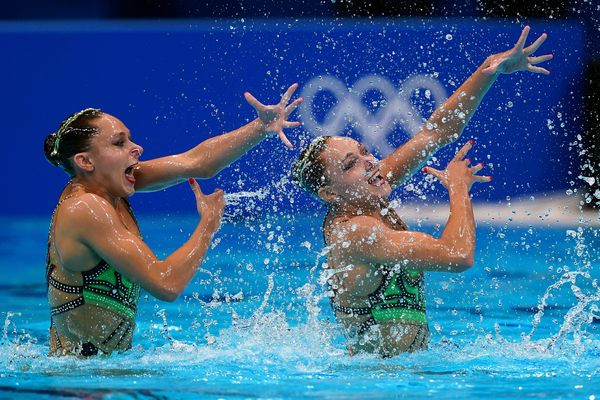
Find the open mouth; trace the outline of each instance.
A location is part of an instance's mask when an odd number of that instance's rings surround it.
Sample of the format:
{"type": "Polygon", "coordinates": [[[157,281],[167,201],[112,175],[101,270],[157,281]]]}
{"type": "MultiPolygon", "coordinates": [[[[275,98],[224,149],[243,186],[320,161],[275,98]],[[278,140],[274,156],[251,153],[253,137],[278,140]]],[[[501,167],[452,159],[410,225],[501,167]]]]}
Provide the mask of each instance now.
{"type": "Polygon", "coordinates": [[[136,167],[138,163],[134,163],[125,169],[124,173],[127,181],[133,184],[135,183],[135,179],[133,171],[135,167],[136,167]]]}
{"type": "Polygon", "coordinates": [[[370,185],[378,187],[382,186],[386,182],[384,177],[381,174],[380,170],[376,170],[368,179],[367,181],[370,185]]]}

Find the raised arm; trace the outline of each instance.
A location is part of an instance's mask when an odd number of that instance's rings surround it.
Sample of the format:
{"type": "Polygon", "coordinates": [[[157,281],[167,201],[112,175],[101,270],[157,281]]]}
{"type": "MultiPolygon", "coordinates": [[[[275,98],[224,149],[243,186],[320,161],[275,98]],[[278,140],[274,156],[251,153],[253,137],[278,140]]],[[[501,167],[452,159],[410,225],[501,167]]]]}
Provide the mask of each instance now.
{"type": "Polygon", "coordinates": [[[463,160],[472,145],[468,143],[457,154],[444,172],[429,168],[427,172],[437,177],[448,190],[450,199],[450,215],[446,225],[439,239],[424,233],[409,231],[398,231],[391,229],[375,218],[368,216],[355,217],[346,223],[338,236],[341,243],[348,243],[341,246],[349,259],[364,263],[375,264],[407,264],[412,268],[429,271],[461,272],[473,266],[475,243],[475,229],[473,213],[469,191],[473,182],[489,182],[491,177],[475,175],[483,168],[482,163],[469,168],[469,160],[463,160]]]}
{"type": "Polygon", "coordinates": [[[136,191],[150,191],[162,189],[184,181],[189,177],[210,178],[235,161],[269,135],[276,133],[287,147],[293,146],[282,131],[286,128],[300,126],[299,122],[288,122],[288,117],[303,100],[301,97],[288,104],[298,85],[293,83],[284,94],[277,105],[265,105],[260,102],[249,93],[245,93],[245,97],[248,102],[257,112],[258,118],[247,124],[235,130],[204,141],[188,151],[180,154],[168,156],[139,163],[134,172],[136,180],[136,191]]]}
{"type": "Polygon", "coordinates": [[[527,25],[523,30],[517,43],[512,49],[489,57],[482,64],[455,92],[434,111],[424,126],[415,136],[382,160],[381,167],[392,186],[396,186],[406,181],[440,148],[456,140],[462,133],[466,125],[499,74],[507,74],[519,71],[529,71],[535,73],[549,74],[548,70],[535,65],[552,58],[551,54],[536,57],[531,55],[540,47],[548,36],[544,33],[530,46],[524,47],[530,29],[527,25]]]}
{"type": "Polygon", "coordinates": [[[69,214],[66,220],[71,222],[64,227],[75,242],[87,247],[118,271],[138,283],[151,294],[160,300],[174,301],[189,283],[204,258],[213,235],[219,227],[220,221],[224,206],[223,192],[219,190],[208,196],[203,195],[197,183],[193,181],[191,185],[195,195],[201,218],[189,240],[164,260],[159,260],[142,239],[125,228],[120,221],[116,210],[104,199],[93,194],[87,194],[75,199],[67,209],[69,214]]]}

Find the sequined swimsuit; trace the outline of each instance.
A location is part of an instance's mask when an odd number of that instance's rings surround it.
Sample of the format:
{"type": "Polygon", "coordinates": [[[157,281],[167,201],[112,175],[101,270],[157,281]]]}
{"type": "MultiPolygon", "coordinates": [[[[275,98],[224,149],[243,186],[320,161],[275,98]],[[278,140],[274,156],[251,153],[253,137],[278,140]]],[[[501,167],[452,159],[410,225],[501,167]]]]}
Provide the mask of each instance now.
{"type": "MultiPolygon", "coordinates": [[[[424,287],[424,274],[420,271],[415,271],[405,267],[392,267],[385,265],[379,265],[377,269],[383,273],[383,280],[376,290],[367,296],[367,306],[361,307],[346,307],[335,302],[335,298],[331,298],[331,304],[334,312],[349,316],[370,316],[359,325],[356,333],[360,336],[366,333],[371,327],[383,322],[396,322],[414,325],[419,327],[414,341],[409,347],[409,351],[420,349],[425,345],[428,339],[428,327],[426,313],[426,307],[424,287]]],[[[393,211],[393,222],[402,230],[407,230],[408,226],[393,211]]]]}
{"type": "MultiPolygon", "coordinates": [[[[123,319],[115,330],[111,333],[100,343],[80,343],[79,354],[86,356],[98,354],[98,348],[104,348],[112,340],[119,338],[114,347],[120,347],[122,341],[130,338],[135,326],[135,317],[139,298],[140,286],[121,274],[103,260],[90,270],[81,272],[82,285],[71,285],[58,281],[53,275],[57,268],[51,257],[51,248],[54,223],[54,217],[58,208],[69,196],[67,196],[58,203],[52,217],[48,239],[48,249],[46,265],[46,274],[47,290],[51,287],[66,294],[79,295],[74,299],[51,307],[51,325],[50,330],[53,335],[58,350],[62,350],[61,339],[55,325],[54,317],[61,314],[67,313],[84,305],[89,304],[109,310],[123,319]]],[[[127,206],[137,226],[136,222],[128,202],[124,200],[127,206]]]]}

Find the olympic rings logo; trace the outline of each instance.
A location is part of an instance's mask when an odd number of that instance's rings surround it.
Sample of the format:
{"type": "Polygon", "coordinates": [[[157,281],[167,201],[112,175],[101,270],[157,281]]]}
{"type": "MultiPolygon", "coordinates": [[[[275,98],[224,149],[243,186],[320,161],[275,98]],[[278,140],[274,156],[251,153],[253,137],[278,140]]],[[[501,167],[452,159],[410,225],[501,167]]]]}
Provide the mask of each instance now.
{"type": "Polygon", "coordinates": [[[432,97],[439,106],[447,97],[446,89],[435,79],[426,75],[414,75],[405,80],[401,85],[400,90],[396,91],[394,85],[385,77],[377,75],[370,75],[361,78],[350,88],[333,76],[319,76],[314,78],[305,85],[301,95],[305,100],[299,107],[299,117],[305,129],[315,135],[340,135],[349,124],[360,135],[364,144],[370,148],[378,150],[382,155],[388,155],[395,147],[388,142],[387,137],[397,124],[412,137],[421,129],[424,120],[419,111],[412,102],[411,98],[418,90],[423,89],[426,97],[432,97]],[[335,96],[337,103],[329,110],[321,123],[316,120],[313,105],[316,95],[322,91],[328,91],[335,96]],[[362,100],[367,91],[379,91],[383,96],[386,102],[374,113],[370,112],[364,105],[362,100]]]}

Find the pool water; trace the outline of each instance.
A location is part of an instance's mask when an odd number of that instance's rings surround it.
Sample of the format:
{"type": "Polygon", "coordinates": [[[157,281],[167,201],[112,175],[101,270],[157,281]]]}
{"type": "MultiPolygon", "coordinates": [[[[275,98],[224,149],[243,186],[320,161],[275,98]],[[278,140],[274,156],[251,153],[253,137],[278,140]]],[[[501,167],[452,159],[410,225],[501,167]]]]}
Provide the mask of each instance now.
{"type": "MultiPolygon", "coordinates": [[[[59,398],[128,399],[185,398],[467,398],[508,399],[518,397],[600,399],[600,291],[598,284],[600,266],[598,229],[581,224],[570,227],[540,227],[510,222],[478,225],[476,265],[464,274],[428,273],[426,279],[428,318],[432,334],[429,350],[388,359],[365,355],[350,357],[345,354],[343,333],[335,323],[322,283],[322,240],[320,236],[321,213],[316,214],[262,217],[230,216],[217,235],[209,255],[186,292],[175,303],[164,303],[142,294],[133,349],[125,353],[83,360],[72,357],[47,358],[49,314],[45,296],[44,267],[48,218],[3,218],[0,245],[0,270],[3,274],[0,295],[0,398],[59,398]]],[[[198,216],[158,215],[139,217],[145,239],[161,258],[176,248],[192,230],[198,216]]],[[[425,224],[417,229],[439,235],[440,226],[425,224]]]]}

